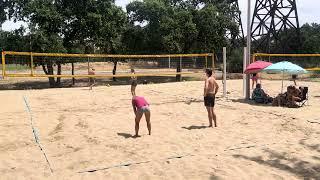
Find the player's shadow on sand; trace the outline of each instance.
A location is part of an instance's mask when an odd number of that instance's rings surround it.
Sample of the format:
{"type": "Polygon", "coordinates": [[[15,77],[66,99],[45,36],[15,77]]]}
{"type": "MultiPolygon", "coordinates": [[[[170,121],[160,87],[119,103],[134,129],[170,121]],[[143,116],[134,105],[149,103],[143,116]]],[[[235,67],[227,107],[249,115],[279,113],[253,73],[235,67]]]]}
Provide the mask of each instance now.
{"type": "Polygon", "coordinates": [[[199,129],[204,129],[209,127],[207,126],[201,126],[191,125],[193,126],[185,127],[181,127],[184,129],[190,130],[199,129]]]}
{"type": "Polygon", "coordinates": [[[135,137],[131,134],[127,133],[117,133],[118,136],[121,136],[127,139],[128,138],[133,138],[135,137]]]}
{"type": "MultiPolygon", "coordinates": [[[[296,175],[305,179],[320,179],[320,164],[318,163],[307,161],[305,159],[301,159],[296,157],[292,157],[291,155],[286,152],[275,152],[277,151],[267,149],[263,151],[268,154],[268,158],[264,158],[260,156],[248,156],[239,154],[235,155],[233,155],[233,157],[246,160],[252,161],[258,163],[262,165],[271,167],[279,169],[296,175]]],[[[320,144],[311,145],[304,142],[306,141],[302,140],[301,139],[300,144],[303,146],[313,151],[314,152],[313,154],[320,152],[320,144]]],[[[319,161],[320,159],[316,156],[311,156],[315,161],[319,161]]]]}
{"type": "Polygon", "coordinates": [[[246,104],[257,106],[269,107],[273,107],[272,104],[272,103],[267,104],[257,103],[253,100],[238,99],[231,99],[232,102],[246,104]]]}

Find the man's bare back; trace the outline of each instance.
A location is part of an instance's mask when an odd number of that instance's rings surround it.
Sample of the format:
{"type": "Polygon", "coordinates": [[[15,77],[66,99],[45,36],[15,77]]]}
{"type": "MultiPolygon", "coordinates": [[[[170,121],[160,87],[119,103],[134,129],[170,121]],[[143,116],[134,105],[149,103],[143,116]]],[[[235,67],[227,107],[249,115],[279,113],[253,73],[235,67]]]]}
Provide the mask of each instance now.
{"type": "Polygon", "coordinates": [[[213,95],[213,96],[216,95],[218,86],[216,81],[214,77],[210,76],[212,77],[208,77],[205,82],[205,89],[204,96],[213,95]]]}

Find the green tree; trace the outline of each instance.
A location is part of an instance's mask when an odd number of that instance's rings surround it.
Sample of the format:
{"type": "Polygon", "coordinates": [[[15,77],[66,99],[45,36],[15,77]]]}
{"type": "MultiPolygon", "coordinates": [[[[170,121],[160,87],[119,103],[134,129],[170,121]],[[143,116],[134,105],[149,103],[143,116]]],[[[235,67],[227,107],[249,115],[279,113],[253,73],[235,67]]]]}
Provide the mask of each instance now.
{"type": "MultiPolygon", "coordinates": [[[[279,38],[280,43],[276,43],[276,42],[272,37],[271,39],[270,48],[270,52],[275,53],[319,53],[320,51],[320,46],[318,42],[319,42],[320,38],[320,25],[315,23],[309,24],[307,23],[300,27],[299,32],[300,30],[300,37],[298,37],[295,29],[288,29],[285,31],[279,32],[278,38],[279,38]]],[[[252,43],[253,49],[256,51],[262,52],[265,50],[263,49],[259,49],[257,48],[259,44],[262,44],[262,47],[266,47],[268,42],[266,41],[262,41],[263,37],[255,42],[252,43]]]]}
{"type": "Polygon", "coordinates": [[[161,19],[162,18],[167,15],[167,7],[164,1],[158,0],[146,0],[142,2],[136,1],[135,1],[127,5],[127,11],[129,18],[131,24],[138,24],[140,23],[143,27],[143,32],[145,35],[145,41],[147,49],[148,52],[154,54],[164,52],[164,48],[162,44],[162,40],[160,27],[161,19]]]}
{"type": "Polygon", "coordinates": [[[24,28],[20,28],[10,32],[4,31],[0,31],[0,51],[4,50],[21,51],[26,51],[28,48],[29,47],[27,37],[24,36],[25,30],[24,28]]]}
{"type": "MultiPolygon", "coordinates": [[[[135,1],[127,5],[127,10],[131,27],[134,31],[128,33],[126,36],[130,36],[127,40],[139,40],[144,48],[143,52],[152,53],[181,53],[204,52],[209,52],[220,49],[224,46],[230,46],[230,40],[226,38],[226,32],[230,31],[232,35],[237,35],[238,31],[238,27],[232,20],[231,11],[233,10],[226,1],[212,1],[190,0],[186,1],[182,0],[144,0],[143,2],[135,1]]],[[[129,42],[130,47],[134,47],[139,50],[138,48],[129,42]]],[[[180,71],[179,66],[177,71],[180,71]]]]}
{"type": "Polygon", "coordinates": [[[146,0],[142,2],[135,1],[126,5],[130,23],[136,25],[137,29],[145,35],[144,45],[150,53],[162,53],[166,52],[177,53],[182,53],[211,51],[214,49],[219,49],[222,47],[230,44],[228,40],[225,36],[227,30],[230,30],[232,34],[236,34],[238,30],[236,24],[232,22],[232,19],[230,11],[232,10],[226,1],[200,1],[166,0],[146,0]]]}
{"type": "MultiPolygon", "coordinates": [[[[35,0],[31,1],[17,0],[8,0],[10,5],[9,16],[16,20],[22,20],[28,22],[30,33],[31,45],[30,50],[38,52],[67,52],[71,53],[78,52],[93,53],[97,52],[108,53],[117,53],[122,51],[121,40],[122,35],[126,22],[126,15],[120,8],[116,6],[112,0],[35,0]]],[[[41,61],[44,72],[49,75],[54,73],[52,69],[55,65],[57,68],[57,73],[61,75],[61,63],[67,63],[60,61],[51,61],[44,59],[41,61]]],[[[60,78],[49,78],[50,87],[60,86],[60,78]]]]}
{"type": "Polygon", "coordinates": [[[193,17],[191,12],[187,10],[183,9],[181,10],[173,10],[171,17],[163,18],[163,22],[160,26],[160,29],[163,35],[162,37],[163,39],[163,47],[164,45],[166,51],[171,53],[175,52],[180,53],[190,53],[194,44],[197,39],[198,35],[197,25],[193,22],[193,17]]]}
{"type": "Polygon", "coordinates": [[[122,36],[122,40],[121,40],[124,50],[125,53],[130,54],[146,54],[150,53],[148,50],[147,41],[146,43],[147,37],[145,36],[147,36],[144,32],[144,27],[142,27],[139,25],[135,26],[133,23],[129,23],[126,27],[124,32],[122,36]]]}
{"type": "Polygon", "coordinates": [[[320,53],[320,43],[319,45],[320,39],[320,24],[314,23],[310,24],[305,24],[301,27],[302,45],[302,49],[303,53],[320,53]]]}
{"type": "Polygon", "coordinates": [[[2,24],[3,23],[7,20],[7,15],[5,11],[7,8],[7,4],[6,0],[0,0],[0,27],[2,24]]]}
{"type": "MultiPolygon", "coordinates": [[[[126,14],[121,8],[116,6],[112,0],[81,0],[76,2],[76,6],[74,1],[63,1],[62,6],[66,10],[63,13],[66,19],[69,19],[68,23],[66,23],[63,33],[65,35],[64,44],[67,48],[69,53],[71,49],[74,49],[80,45],[84,46],[83,52],[88,53],[110,53],[114,54],[119,53],[124,53],[124,49],[122,45],[122,39],[125,29],[127,22],[126,14]]],[[[114,63],[113,74],[116,74],[118,60],[113,58],[112,62],[114,63]]]]}

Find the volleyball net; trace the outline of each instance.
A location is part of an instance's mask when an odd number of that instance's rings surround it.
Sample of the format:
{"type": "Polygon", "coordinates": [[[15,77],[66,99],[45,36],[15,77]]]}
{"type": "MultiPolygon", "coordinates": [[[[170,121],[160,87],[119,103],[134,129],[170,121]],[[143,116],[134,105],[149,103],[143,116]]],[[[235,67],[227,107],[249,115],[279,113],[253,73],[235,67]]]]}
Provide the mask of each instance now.
{"type": "Polygon", "coordinates": [[[131,69],[135,70],[136,76],[169,76],[199,73],[203,73],[203,69],[208,68],[214,69],[215,66],[214,53],[190,54],[173,54],[151,55],[126,55],[104,54],[75,54],[53,53],[16,52],[10,51],[3,51],[2,54],[1,68],[3,77],[44,77],[81,78],[95,77],[99,78],[122,77],[128,77],[132,76],[131,69]],[[94,74],[88,72],[94,69],[94,74]]]}
{"type": "Polygon", "coordinates": [[[259,53],[255,53],[253,56],[253,62],[258,60],[267,61],[272,63],[276,63],[282,61],[288,61],[298,65],[307,70],[311,72],[315,72],[320,71],[320,54],[275,54],[259,53]]]}

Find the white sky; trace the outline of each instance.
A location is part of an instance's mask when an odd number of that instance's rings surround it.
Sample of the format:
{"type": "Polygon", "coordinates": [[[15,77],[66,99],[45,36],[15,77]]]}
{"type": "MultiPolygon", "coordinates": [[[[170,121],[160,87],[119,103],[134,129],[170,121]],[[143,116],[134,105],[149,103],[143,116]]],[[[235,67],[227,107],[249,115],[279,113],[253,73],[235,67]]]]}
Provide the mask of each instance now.
{"type": "MultiPolygon", "coordinates": [[[[296,0],[297,9],[298,13],[299,22],[300,26],[301,26],[306,23],[316,23],[320,24],[320,11],[318,3],[319,3],[319,0],[296,0]]],[[[239,7],[241,11],[242,21],[243,26],[244,30],[244,34],[248,34],[246,33],[247,21],[247,6],[248,0],[238,0],[239,4],[239,7]]],[[[251,0],[251,18],[252,20],[252,15],[254,8],[255,4],[255,0],[251,0]]]]}
{"type": "MultiPolygon", "coordinates": [[[[297,0],[296,3],[297,3],[298,13],[300,25],[302,25],[306,23],[310,23],[315,22],[320,24],[320,12],[319,5],[316,3],[319,3],[319,0],[297,0]]],[[[247,13],[247,4],[248,0],[238,0],[239,2],[239,6],[242,13],[242,21],[244,29],[244,33],[246,34],[246,27],[247,21],[246,17],[247,13]]],[[[15,23],[11,21],[7,21],[2,25],[2,29],[5,30],[11,30],[19,28],[22,25],[24,25],[24,23],[20,22],[15,23]]],[[[126,4],[134,0],[116,0],[116,4],[122,7],[125,9],[126,4]]],[[[253,9],[255,4],[255,0],[251,0],[251,13],[253,13],[253,9]]]]}

